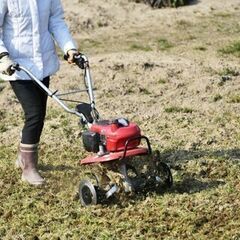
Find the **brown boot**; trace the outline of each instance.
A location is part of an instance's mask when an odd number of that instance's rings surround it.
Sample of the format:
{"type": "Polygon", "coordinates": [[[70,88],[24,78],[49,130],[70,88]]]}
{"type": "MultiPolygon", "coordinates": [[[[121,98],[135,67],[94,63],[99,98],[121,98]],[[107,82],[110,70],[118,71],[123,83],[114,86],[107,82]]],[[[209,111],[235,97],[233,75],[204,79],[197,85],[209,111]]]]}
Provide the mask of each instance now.
{"type": "Polygon", "coordinates": [[[44,180],[40,175],[37,170],[38,154],[38,144],[22,144],[21,142],[19,149],[19,154],[18,158],[16,162],[16,166],[21,168],[22,170],[22,180],[27,182],[32,185],[40,185],[44,183],[44,180]]]}

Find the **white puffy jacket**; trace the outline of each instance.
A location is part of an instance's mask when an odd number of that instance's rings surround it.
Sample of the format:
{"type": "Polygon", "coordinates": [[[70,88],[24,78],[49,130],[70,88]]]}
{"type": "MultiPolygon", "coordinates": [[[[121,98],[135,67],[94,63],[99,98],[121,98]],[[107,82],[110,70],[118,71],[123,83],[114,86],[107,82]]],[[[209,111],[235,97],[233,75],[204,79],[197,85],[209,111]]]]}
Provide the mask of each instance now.
{"type": "MultiPolygon", "coordinates": [[[[4,52],[8,52],[11,59],[25,67],[31,71],[40,79],[53,74],[59,69],[59,63],[55,48],[54,39],[65,54],[70,49],[77,48],[64,21],[61,0],[0,0],[0,53],[4,52]]],[[[15,74],[9,77],[0,73],[0,78],[6,80],[15,80],[17,79],[26,80],[30,78],[22,72],[16,72],[15,74]]]]}

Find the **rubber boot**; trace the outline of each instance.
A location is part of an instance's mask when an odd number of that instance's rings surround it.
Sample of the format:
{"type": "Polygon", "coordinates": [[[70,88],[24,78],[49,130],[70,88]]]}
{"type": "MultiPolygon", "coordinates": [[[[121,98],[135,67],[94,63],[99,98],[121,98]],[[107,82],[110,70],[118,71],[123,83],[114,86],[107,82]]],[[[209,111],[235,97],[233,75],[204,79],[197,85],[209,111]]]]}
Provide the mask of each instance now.
{"type": "Polygon", "coordinates": [[[27,182],[32,185],[40,185],[44,183],[44,179],[42,178],[37,170],[38,154],[38,144],[23,144],[21,143],[19,147],[19,154],[18,158],[16,162],[16,166],[21,168],[22,170],[22,180],[27,182]]]}
{"type": "MultiPolygon", "coordinates": [[[[15,167],[17,168],[21,168],[20,165],[20,160],[19,160],[21,156],[20,151],[20,145],[19,143],[18,148],[17,158],[15,162],[15,167]]],[[[19,142],[21,142],[22,136],[22,132],[20,132],[20,137],[19,142]]]]}
{"type": "Polygon", "coordinates": [[[20,146],[19,144],[18,149],[17,158],[15,162],[15,167],[19,169],[21,168],[20,163],[21,154],[20,151],[20,146]]]}

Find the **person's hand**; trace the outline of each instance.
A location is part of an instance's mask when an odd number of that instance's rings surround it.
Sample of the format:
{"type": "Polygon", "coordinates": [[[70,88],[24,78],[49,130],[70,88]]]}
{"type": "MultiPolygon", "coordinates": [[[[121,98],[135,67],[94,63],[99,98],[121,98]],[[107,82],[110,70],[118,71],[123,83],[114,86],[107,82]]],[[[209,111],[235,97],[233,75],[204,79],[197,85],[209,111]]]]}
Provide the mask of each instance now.
{"type": "Polygon", "coordinates": [[[72,64],[73,62],[74,64],[74,56],[79,55],[80,54],[78,50],[74,49],[70,49],[72,50],[67,51],[67,56],[68,58],[67,59],[68,63],[72,64]]]}
{"type": "Polygon", "coordinates": [[[0,59],[0,72],[3,74],[11,76],[11,75],[16,71],[10,68],[14,65],[14,62],[10,59],[8,55],[6,55],[1,58],[0,59]]]}
{"type": "Polygon", "coordinates": [[[86,65],[85,65],[87,61],[86,62],[86,58],[83,58],[84,55],[77,50],[76,49],[72,49],[68,51],[66,55],[64,55],[64,59],[68,61],[69,64],[76,64],[79,68],[84,69],[85,69],[86,65]]]}

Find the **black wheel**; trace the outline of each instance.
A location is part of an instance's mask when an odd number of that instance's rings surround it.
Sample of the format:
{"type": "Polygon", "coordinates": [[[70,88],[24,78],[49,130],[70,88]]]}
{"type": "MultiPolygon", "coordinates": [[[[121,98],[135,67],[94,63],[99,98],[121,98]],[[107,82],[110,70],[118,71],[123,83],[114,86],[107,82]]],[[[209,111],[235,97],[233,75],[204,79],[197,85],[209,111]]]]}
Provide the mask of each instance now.
{"type": "Polygon", "coordinates": [[[156,185],[160,187],[166,187],[170,188],[173,184],[173,179],[170,168],[169,169],[168,165],[163,162],[157,162],[156,164],[155,175],[156,185]]]}
{"type": "Polygon", "coordinates": [[[80,201],[83,206],[96,205],[98,202],[98,200],[96,188],[89,180],[84,179],[80,181],[79,190],[79,197],[80,201]]]}

